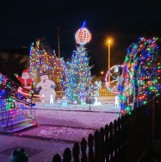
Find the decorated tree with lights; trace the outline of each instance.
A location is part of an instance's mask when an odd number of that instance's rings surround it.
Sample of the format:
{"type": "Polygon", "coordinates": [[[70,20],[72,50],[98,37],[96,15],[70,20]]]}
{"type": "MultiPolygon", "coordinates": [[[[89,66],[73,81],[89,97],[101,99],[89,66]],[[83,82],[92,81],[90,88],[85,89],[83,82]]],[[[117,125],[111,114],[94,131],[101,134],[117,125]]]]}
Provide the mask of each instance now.
{"type": "Polygon", "coordinates": [[[125,82],[126,78],[122,75],[121,83],[120,81],[119,85],[121,88],[120,94],[121,106],[121,112],[124,113],[131,113],[132,109],[148,103],[148,101],[157,96],[160,95],[161,85],[160,86],[159,76],[161,71],[159,69],[161,68],[160,65],[159,61],[160,55],[157,43],[158,38],[146,39],[142,37],[142,39],[141,37],[137,43],[135,43],[131,44],[127,50],[127,54],[125,58],[124,64],[123,64],[126,69],[129,69],[131,77],[128,91],[126,88],[125,82]]]}
{"type": "Polygon", "coordinates": [[[2,107],[6,106],[6,109],[10,109],[11,108],[11,104],[13,99],[11,96],[11,83],[4,75],[3,76],[1,72],[0,74],[0,106],[2,107]]]}
{"type": "Polygon", "coordinates": [[[66,69],[66,86],[65,91],[67,98],[73,102],[75,101],[79,102],[83,99],[85,102],[85,98],[86,96],[89,92],[92,85],[91,80],[92,82],[91,72],[91,68],[89,65],[89,60],[86,49],[84,46],[87,43],[91,40],[91,35],[89,31],[83,26],[77,31],[75,35],[76,43],[80,45],[76,47],[76,51],[73,52],[72,58],[71,62],[67,62],[66,69]]]}
{"type": "Polygon", "coordinates": [[[57,58],[55,53],[51,49],[44,40],[37,39],[36,43],[32,43],[30,50],[30,55],[29,53],[30,59],[30,73],[31,77],[35,84],[37,84],[39,80],[40,82],[40,77],[44,72],[48,75],[50,79],[55,81],[55,82],[60,84],[61,79],[62,81],[63,75],[63,63],[61,58],[57,58]]]}
{"type": "Polygon", "coordinates": [[[37,83],[38,75],[39,77],[38,73],[39,75],[39,70],[38,66],[40,61],[39,60],[39,44],[38,41],[35,45],[33,42],[30,48],[30,54],[29,52],[30,61],[30,76],[33,81],[34,84],[37,83]]]}
{"type": "Polygon", "coordinates": [[[25,103],[26,97],[19,93],[18,93],[17,89],[18,90],[19,85],[10,79],[6,76],[1,73],[0,74],[0,106],[4,107],[8,110],[11,110],[9,109],[15,108],[14,100],[15,102],[15,100],[19,101],[18,100],[22,102],[24,101],[25,103]]]}

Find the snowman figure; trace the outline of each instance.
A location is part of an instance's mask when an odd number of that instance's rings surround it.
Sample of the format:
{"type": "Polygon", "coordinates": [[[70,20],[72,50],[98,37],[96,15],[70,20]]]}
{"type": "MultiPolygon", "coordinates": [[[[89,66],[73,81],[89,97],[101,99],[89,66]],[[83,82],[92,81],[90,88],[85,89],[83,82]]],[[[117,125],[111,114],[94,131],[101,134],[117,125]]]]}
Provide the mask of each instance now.
{"type": "Polygon", "coordinates": [[[42,103],[48,103],[53,104],[55,99],[56,95],[54,88],[55,88],[55,83],[53,81],[49,80],[48,75],[45,74],[41,76],[41,80],[36,86],[36,91],[38,91],[41,87],[41,90],[39,92],[40,99],[42,103]],[[51,95],[52,97],[52,102],[51,99],[51,95]]]}

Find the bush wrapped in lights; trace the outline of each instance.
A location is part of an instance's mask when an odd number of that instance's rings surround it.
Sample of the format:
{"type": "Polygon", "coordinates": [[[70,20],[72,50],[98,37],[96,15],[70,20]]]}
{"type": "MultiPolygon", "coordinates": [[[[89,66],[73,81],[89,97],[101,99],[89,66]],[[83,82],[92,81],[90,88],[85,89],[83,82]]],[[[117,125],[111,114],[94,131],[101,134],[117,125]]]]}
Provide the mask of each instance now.
{"type": "Polygon", "coordinates": [[[136,107],[138,107],[144,104],[147,104],[149,100],[150,100],[154,97],[160,95],[161,87],[160,80],[159,82],[160,77],[157,76],[159,76],[161,72],[161,68],[159,60],[160,56],[159,49],[157,42],[158,38],[146,39],[142,37],[141,37],[137,43],[135,43],[131,44],[127,50],[127,54],[123,65],[129,69],[131,77],[130,84],[129,92],[123,90],[126,88],[125,79],[125,78],[119,83],[122,87],[122,91],[120,91],[120,95],[119,95],[121,103],[121,111],[123,114],[128,113],[130,114],[132,109],[136,107]]]}

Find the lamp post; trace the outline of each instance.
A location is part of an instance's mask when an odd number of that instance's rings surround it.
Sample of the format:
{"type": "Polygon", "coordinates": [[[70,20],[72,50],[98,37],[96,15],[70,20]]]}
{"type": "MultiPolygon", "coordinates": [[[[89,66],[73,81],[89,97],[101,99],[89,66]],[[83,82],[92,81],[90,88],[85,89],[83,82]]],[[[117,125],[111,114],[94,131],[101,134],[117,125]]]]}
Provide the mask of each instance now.
{"type": "MultiPolygon", "coordinates": [[[[108,70],[110,70],[110,49],[111,43],[111,39],[109,39],[107,40],[108,52],[108,70]]],[[[110,82],[110,76],[109,74],[108,82],[110,82]]]]}

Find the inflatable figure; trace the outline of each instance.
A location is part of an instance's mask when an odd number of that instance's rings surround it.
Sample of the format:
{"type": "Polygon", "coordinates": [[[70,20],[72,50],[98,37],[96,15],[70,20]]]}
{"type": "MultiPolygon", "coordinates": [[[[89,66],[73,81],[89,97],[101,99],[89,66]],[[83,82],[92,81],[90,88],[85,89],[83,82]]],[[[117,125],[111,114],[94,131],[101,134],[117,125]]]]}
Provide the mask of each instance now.
{"type": "Polygon", "coordinates": [[[23,70],[21,77],[20,77],[16,74],[15,73],[16,78],[20,81],[23,87],[24,88],[28,90],[31,90],[33,81],[32,80],[29,75],[29,71],[27,70],[23,70]]]}
{"type": "Polygon", "coordinates": [[[19,74],[15,74],[16,78],[20,81],[23,88],[25,88],[25,89],[20,88],[22,87],[19,87],[18,92],[23,93],[21,94],[27,95],[32,88],[33,81],[32,80],[29,75],[29,71],[27,70],[23,70],[21,77],[19,76],[17,75],[19,74]],[[26,89],[27,90],[29,91],[25,91],[25,90],[26,89]]]}
{"type": "Polygon", "coordinates": [[[48,75],[45,75],[45,74],[41,76],[41,80],[36,86],[36,91],[38,91],[41,87],[41,90],[39,92],[40,99],[42,103],[50,103],[51,105],[51,94],[52,96],[52,103],[53,105],[56,95],[54,88],[55,88],[55,83],[53,81],[49,80],[48,75]]]}

